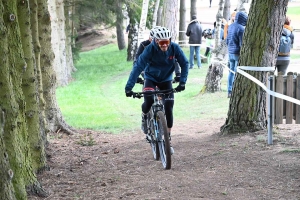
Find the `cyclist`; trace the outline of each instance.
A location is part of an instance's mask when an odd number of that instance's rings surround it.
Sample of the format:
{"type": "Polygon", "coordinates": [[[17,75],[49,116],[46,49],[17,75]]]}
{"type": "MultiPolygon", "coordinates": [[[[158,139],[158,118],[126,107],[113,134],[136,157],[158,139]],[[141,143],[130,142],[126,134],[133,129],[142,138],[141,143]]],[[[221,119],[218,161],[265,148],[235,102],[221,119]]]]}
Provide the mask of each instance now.
{"type": "MultiPolygon", "coordinates": [[[[169,29],[164,27],[158,27],[155,31],[154,39],[145,49],[134,64],[133,69],[130,74],[129,78],[125,87],[125,92],[127,97],[131,97],[133,93],[132,90],[140,73],[144,70],[144,78],[145,78],[143,91],[154,91],[156,86],[162,90],[172,89],[172,75],[175,69],[174,63],[177,61],[181,67],[181,74],[179,84],[175,89],[178,92],[185,90],[185,85],[187,80],[189,63],[186,57],[181,49],[177,43],[171,42],[171,33],[169,29]]],[[[171,93],[164,97],[164,105],[168,129],[169,134],[171,138],[171,129],[173,125],[173,115],[174,95],[175,94],[171,93]]],[[[142,129],[145,134],[146,132],[146,122],[147,114],[150,110],[153,103],[153,97],[145,95],[144,97],[144,101],[142,105],[142,129]]]]}
{"type": "MultiPolygon", "coordinates": [[[[159,28],[161,28],[161,26],[157,26],[150,30],[149,38],[148,39],[141,42],[137,51],[134,61],[135,62],[142,53],[147,46],[151,43],[154,38],[154,34],[156,29],[159,28]]],[[[180,73],[180,67],[177,61],[175,63],[175,76],[173,82],[179,82],[180,80],[181,71],[180,73]]],[[[142,78],[140,77],[138,77],[136,83],[142,83],[144,82],[142,78]]],[[[142,71],[142,75],[143,77],[143,73],[142,71]]]]}

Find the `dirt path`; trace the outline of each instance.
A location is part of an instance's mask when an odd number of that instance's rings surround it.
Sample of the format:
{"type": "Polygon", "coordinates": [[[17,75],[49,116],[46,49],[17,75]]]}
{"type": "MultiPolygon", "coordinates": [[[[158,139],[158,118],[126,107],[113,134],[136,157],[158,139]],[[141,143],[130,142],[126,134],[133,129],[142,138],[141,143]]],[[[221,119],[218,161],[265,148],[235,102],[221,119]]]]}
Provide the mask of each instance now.
{"type": "MultiPolygon", "coordinates": [[[[134,132],[125,132],[118,135],[113,135],[90,131],[81,132],[91,136],[96,145],[83,147],[80,143],[84,140],[79,135],[69,136],[63,134],[51,135],[49,149],[50,155],[49,159],[50,171],[46,171],[39,176],[39,180],[50,195],[47,199],[73,200],[77,199],[88,200],[111,199],[232,199],[246,200],[251,199],[300,199],[299,189],[300,185],[300,151],[299,147],[300,139],[299,135],[300,127],[293,125],[277,127],[274,142],[271,146],[266,145],[266,131],[254,133],[246,135],[222,136],[218,134],[219,128],[224,123],[224,119],[217,120],[195,121],[188,123],[177,122],[174,128],[172,142],[176,152],[172,157],[172,170],[163,169],[160,161],[154,161],[149,146],[144,139],[144,135],[138,130],[134,132]]],[[[40,198],[30,196],[29,200],[36,200],[40,198]]]]}

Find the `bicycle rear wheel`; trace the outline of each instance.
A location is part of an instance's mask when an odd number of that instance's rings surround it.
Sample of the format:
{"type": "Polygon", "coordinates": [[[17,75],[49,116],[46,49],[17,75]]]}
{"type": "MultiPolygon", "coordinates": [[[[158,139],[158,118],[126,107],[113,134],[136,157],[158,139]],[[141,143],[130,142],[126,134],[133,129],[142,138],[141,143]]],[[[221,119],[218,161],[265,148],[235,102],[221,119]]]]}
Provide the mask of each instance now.
{"type": "Polygon", "coordinates": [[[155,160],[159,160],[160,156],[159,147],[158,148],[158,143],[155,136],[155,129],[153,119],[153,113],[154,112],[150,111],[149,119],[151,119],[149,123],[150,125],[150,133],[149,133],[151,138],[150,143],[151,148],[152,150],[153,156],[155,160]]]}
{"type": "Polygon", "coordinates": [[[156,118],[158,126],[158,131],[159,131],[157,140],[160,153],[160,157],[162,162],[163,167],[166,169],[171,169],[171,153],[170,146],[169,135],[167,127],[166,119],[164,114],[162,111],[158,111],[156,115],[156,118]]]}

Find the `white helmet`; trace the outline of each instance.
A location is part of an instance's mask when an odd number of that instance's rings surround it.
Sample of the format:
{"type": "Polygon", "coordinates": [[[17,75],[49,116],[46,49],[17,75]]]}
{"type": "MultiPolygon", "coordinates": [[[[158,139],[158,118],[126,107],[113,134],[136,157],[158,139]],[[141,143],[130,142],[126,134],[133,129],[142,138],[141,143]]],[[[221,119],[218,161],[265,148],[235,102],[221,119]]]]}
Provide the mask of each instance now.
{"type": "Polygon", "coordinates": [[[150,30],[150,37],[153,39],[155,36],[156,29],[161,28],[161,26],[157,26],[153,28],[150,30]]]}
{"type": "Polygon", "coordinates": [[[155,35],[154,37],[158,39],[170,39],[172,37],[171,33],[169,29],[164,27],[157,27],[159,28],[155,29],[155,35]]]}

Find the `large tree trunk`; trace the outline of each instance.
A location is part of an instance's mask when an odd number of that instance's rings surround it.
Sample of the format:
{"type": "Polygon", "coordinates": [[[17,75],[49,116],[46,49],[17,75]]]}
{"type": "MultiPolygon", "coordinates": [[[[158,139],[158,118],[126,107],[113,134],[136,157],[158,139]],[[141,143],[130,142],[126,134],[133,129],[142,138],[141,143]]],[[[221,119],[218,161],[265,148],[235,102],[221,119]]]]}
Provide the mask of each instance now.
{"type": "Polygon", "coordinates": [[[163,26],[163,6],[159,6],[157,18],[157,24],[155,25],[159,26],[163,26]]]}
{"type": "Polygon", "coordinates": [[[172,35],[172,41],[176,41],[178,30],[177,22],[178,20],[178,1],[170,0],[165,0],[164,2],[163,19],[163,26],[167,27],[171,31],[172,35]],[[171,5],[173,6],[170,6],[171,5]]]}
{"type": "Polygon", "coordinates": [[[128,40],[127,57],[127,61],[131,61],[134,60],[138,47],[138,37],[139,31],[138,33],[139,25],[136,18],[135,20],[135,11],[133,10],[128,6],[127,5],[128,9],[128,14],[130,21],[130,29],[128,35],[128,40]]]}
{"type": "Polygon", "coordinates": [[[46,121],[40,123],[46,123],[47,127],[47,131],[56,132],[58,130],[62,130],[68,133],[73,133],[72,128],[68,125],[66,123],[63,118],[60,110],[57,103],[56,96],[56,73],[54,69],[53,64],[54,55],[51,44],[51,26],[50,15],[48,9],[47,0],[38,0],[38,14],[39,18],[38,23],[39,30],[38,41],[40,45],[40,62],[36,64],[41,68],[37,71],[40,71],[40,80],[42,88],[41,89],[41,95],[45,101],[40,105],[40,109],[45,111],[45,117],[46,121]]]}
{"type": "Polygon", "coordinates": [[[119,50],[125,49],[126,47],[125,39],[124,36],[123,25],[123,21],[124,15],[123,17],[123,12],[122,8],[124,3],[123,2],[123,1],[118,0],[120,1],[116,1],[116,27],[117,41],[119,50]]]}
{"type": "Polygon", "coordinates": [[[180,33],[179,31],[179,41],[183,41],[181,42],[179,42],[179,44],[183,44],[186,39],[185,28],[186,30],[186,9],[185,0],[180,0],[180,14],[179,29],[180,33]]]}
{"type": "Polygon", "coordinates": [[[231,7],[231,3],[230,0],[225,0],[223,14],[223,18],[227,20],[225,21],[229,21],[230,19],[231,13],[231,9],[230,11],[231,7]]]}
{"type": "Polygon", "coordinates": [[[223,67],[221,63],[219,61],[223,60],[227,60],[227,55],[228,57],[227,50],[227,46],[225,41],[220,42],[220,37],[221,21],[223,17],[224,0],[220,0],[219,3],[219,7],[218,12],[216,16],[216,26],[217,24],[215,35],[215,47],[211,53],[211,65],[209,65],[208,71],[207,73],[204,87],[201,89],[201,93],[208,92],[212,92],[221,91],[221,80],[223,76],[223,67]]]}
{"type": "MultiPolygon", "coordinates": [[[[43,153],[37,151],[41,150],[39,145],[43,145],[38,141],[31,141],[33,138],[38,140],[40,132],[39,127],[26,120],[31,120],[38,121],[36,104],[38,104],[36,92],[36,79],[32,73],[35,67],[30,65],[34,65],[34,58],[32,54],[30,23],[30,13],[28,1],[20,2],[16,0],[10,1],[0,1],[0,17],[1,43],[0,54],[1,63],[0,84],[0,104],[4,112],[5,122],[1,136],[1,150],[5,159],[1,162],[1,170],[9,168],[10,169],[4,172],[6,176],[1,176],[0,185],[8,185],[4,191],[0,191],[2,196],[3,192],[6,197],[0,199],[26,199],[27,192],[45,194],[38,183],[34,172],[40,167],[44,165],[43,153]],[[42,159],[37,161],[38,156],[42,159]],[[11,13],[18,13],[18,16],[11,13]],[[29,127],[33,128],[32,133],[29,127]],[[37,145],[32,149],[33,144],[37,145]],[[12,182],[13,188],[10,186],[12,182]],[[32,101],[31,103],[26,101],[32,101]],[[12,181],[10,184],[8,181],[12,181]]],[[[3,117],[1,116],[2,122],[3,124],[3,117]]]]}
{"type": "MultiPolygon", "coordinates": [[[[67,30],[65,22],[66,21],[64,9],[64,4],[63,0],[48,0],[48,9],[50,13],[51,23],[51,41],[54,54],[55,54],[54,59],[54,69],[56,73],[56,84],[59,86],[64,86],[68,84],[71,79],[71,73],[73,69],[73,65],[72,54],[70,56],[70,51],[71,43],[67,44],[66,30],[67,30]],[[67,54],[69,57],[68,59],[67,54]]],[[[69,34],[68,37],[69,39],[69,34]]]]}
{"type": "MultiPolygon", "coordinates": [[[[279,40],[283,26],[287,9],[288,0],[277,1],[269,0],[257,0],[252,2],[248,20],[243,39],[243,43],[238,66],[257,66],[262,67],[275,66],[276,58],[278,51],[279,40]],[[253,27],[257,27],[254,30],[253,27]]],[[[224,134],[229,133],[245,133],[265,129],[267,124],[266,113],[266,95],[264,90],[244,76],[237,73],[235,79],[232,95],[230,101],[228,115],[225,123],[221,128],[221,130],[224,134]]],[[[257,72],[249,71],[248,73],[266,85],[267,77],[266,72],[257,72]]]]}
{"type": "Polygon", "coordinates": [[[156,25],[157,27],[157,21],[158,11],[160,3],[160,0],[156,0],[155,3],[154,11],[153,12],[152,27],[153,29],[156,25]]]}
{"type": "Polygon", "coordinates": [[[191,0],[190,3],[191,4],[190,9],[190,22],[192,20],[192,16],[195,15],[197,16],[197,0],[191,0]]]}

